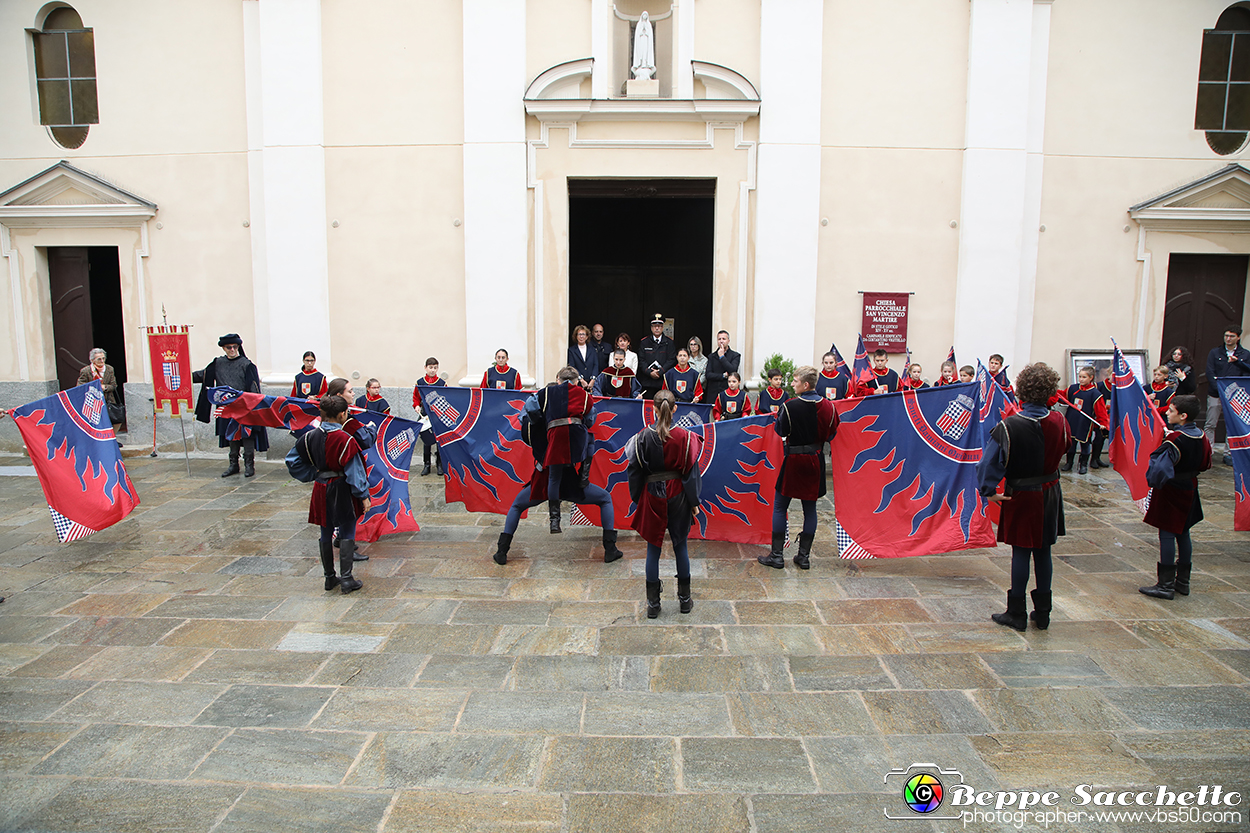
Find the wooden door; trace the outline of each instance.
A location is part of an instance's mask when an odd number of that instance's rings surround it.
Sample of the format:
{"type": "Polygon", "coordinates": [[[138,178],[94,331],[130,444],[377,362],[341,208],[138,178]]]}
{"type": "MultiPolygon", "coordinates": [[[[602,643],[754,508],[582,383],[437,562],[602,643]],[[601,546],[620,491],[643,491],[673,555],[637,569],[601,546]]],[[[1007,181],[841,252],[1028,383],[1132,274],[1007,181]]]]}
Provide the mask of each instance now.
{"type": "Polygon", "coordinates": [[[90,274],[88,251],[86,247],[49,247],[47,251],[50,285],[57,378],[62,390],[75,386],[81,369],[89,363],[88,355],[92,347],[93,333],[91,307],[90,274]]]}

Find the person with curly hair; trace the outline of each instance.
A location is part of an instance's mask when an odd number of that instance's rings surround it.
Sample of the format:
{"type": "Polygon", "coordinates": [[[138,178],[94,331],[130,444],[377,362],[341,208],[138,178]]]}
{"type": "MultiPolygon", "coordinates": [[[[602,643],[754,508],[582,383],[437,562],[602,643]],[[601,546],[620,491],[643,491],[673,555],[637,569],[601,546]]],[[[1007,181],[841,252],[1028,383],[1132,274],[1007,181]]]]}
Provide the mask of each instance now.
{"type": "Polygon", "coordinates": [[[1195,394],[1197,387],[1197,379],[1192,373],[1193,359],[1191,353],[1185,346],[1177,345],[1169,355],[1169,359],[1165,364],[1168,370],[1168,378],[1169,384],[1176,388],[1176,395],[1195,394]]]}
{"type": "Polygon", "coordinates": [[[1006,612],[991,615],[992,621],[1024,632],[1031,617],[1038,629],[1047,629],[1052,608],[1051,582],[1052,578],[1051,548],[1059,536],[1065,534],[1059,466],[1072,438],[1067,421],[1059,413],[1049,410],[1048,404],[1056,394],[1059,376],[1050,366],[1039,362],[1025,367],[1016,378],[1016,393],[1022,405],[1021,412],[1003,419],[992,431],[977,469],[981,496],[1002,505],[997,540],[1012,545],[1011,579],[1006,612]],[[1032,591],[1033,613],[1027,616],[1025,597],[1031,562],[1036,576],[1036,589],[1032,591]],[[1005,494],[996,495],[998,484],[1006,479],[1005,494]]]}

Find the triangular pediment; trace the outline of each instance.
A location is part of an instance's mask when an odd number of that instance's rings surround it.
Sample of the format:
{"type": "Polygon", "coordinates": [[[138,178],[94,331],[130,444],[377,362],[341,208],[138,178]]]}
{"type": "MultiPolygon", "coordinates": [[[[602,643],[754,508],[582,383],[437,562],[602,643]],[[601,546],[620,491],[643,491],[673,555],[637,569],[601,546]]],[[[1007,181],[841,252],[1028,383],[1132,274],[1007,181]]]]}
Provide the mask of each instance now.
{"type": "Polygon", "coordinates": [[[0,193],[0,221],[7,225],[99,224],[103,221],[134,223],[154,216],[157,209],[155,204],[118,187],[99,177],[63,161],[0,193]]]}
{"type": "Polygon", "coordinates": [[[1250,231],[1250,169],[1234,163],[1193,181],[1171,189],[1160,195],[1131,207],[1128,212],[1132,218],[1147,227],[1172,228],[1191,230],[1235,230],[1250,231]]]}

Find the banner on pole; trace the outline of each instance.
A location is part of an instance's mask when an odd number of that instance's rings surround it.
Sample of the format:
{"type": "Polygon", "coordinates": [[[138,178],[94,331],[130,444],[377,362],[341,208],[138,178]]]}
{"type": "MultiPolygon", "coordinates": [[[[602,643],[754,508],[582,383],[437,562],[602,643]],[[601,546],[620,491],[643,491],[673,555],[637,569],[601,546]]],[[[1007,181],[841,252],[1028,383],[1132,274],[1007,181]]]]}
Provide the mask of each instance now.
{"type": "Polygon", "coordinates": [[[907,324],[909,305],[909,293],[863,292],[863,309],[861,333],[865,347],[870,351],[882,348],[891,353],[901,353],[906,350],[907,338],[907,324]]]}
{"type": "Polygon", "coordinates": [[[183,410],[189,411],[193,409],[190,356],[189,349],[189,325],[167,326],[147,326],[147,331],[153,383],[154,410],[159,411],[169,407],[172,416],[180,416],[183,410]]]}

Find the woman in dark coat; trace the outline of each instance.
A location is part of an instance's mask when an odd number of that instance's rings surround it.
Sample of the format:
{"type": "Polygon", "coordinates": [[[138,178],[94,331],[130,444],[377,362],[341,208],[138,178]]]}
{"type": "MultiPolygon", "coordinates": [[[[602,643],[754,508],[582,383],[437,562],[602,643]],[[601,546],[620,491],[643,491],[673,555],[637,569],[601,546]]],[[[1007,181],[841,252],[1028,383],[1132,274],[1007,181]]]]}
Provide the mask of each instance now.
{"type": "MultiPolygon", "coordinates": [[[[218,344],[224,351],[224,355],[216,358],[202,371],[193,372],[193,382],[202,383],[195,411],[197,421],[208,424],[212,416],[212,409],[207,396],[208,387],[227,386],[243,392],[261,393],[258,369],[245,355],[240,335],[232,333],[220,337],[218,344]]],[[[266,429],[259,426],[244,426],[232,419],[216,418],[215,431],[219,439],[219,447],[229,448],[229,465],[221,477],[228,477],[239,473],[239,456],[242,449],[245,478],[255,475],[254,458],[256,451],[266,452],[269,447],[266,429]]]]}
{"type": "Polygon", "coordinates": [[[1053,573],[1050,551],[1058,536],[1065,534],[1059,471],[1060,463],[1072,439],[1066,418],[1047,407],[1057,393],[1058,373],[1042,362],[1025,367],[1016,378],[1016,392],[1022,406],[1021,412],[1003,419],[991,432],[978,467],[981,496],[1002,504],[997,539],[1012,546],[1011,579],[1006,612],[992,615],[993,621],[1024,632],[1031,617],[1039,629],[1047,629],[1052,608],[1051,580],[1053,573]],[[1036,588],[1032,593],[1034,612],[1028,617],[1025,599],[1031,561],[1036,575],[1036,588]],[[1006,489],[1003,496],[996,495],[997,485],[1006,478],[1006,489]]]}
{"type": "Polygon", "coordinates": [[[568,348],[568,365],[573,367],[578,371],[581,385],[586,388],[590,387],[601,370],[599,353],[595,346],[590,343],[590,330],[583,325],[578,325],[574,331],[575,343],[568,348]]]}
{"type": "Polygon", "coordinates": [[[653,396],[657,420],[630,440],[626,448],[630,496],[635,505],[632,526],[647,542],[646,572],[647,618],[657,618],[661,609],[660,599],[662,588],[658,573],[662,542],[665,530],[669,532],[676,561],[677,594],[681,613],[689,613],[694,605],[690,590],[690,575],[687,540],[694,517],[699,514],[701,483],[698,463],[702,448],[702,438],[672,423],[676,404],[672,392],[662,389],[653,396]]]}

